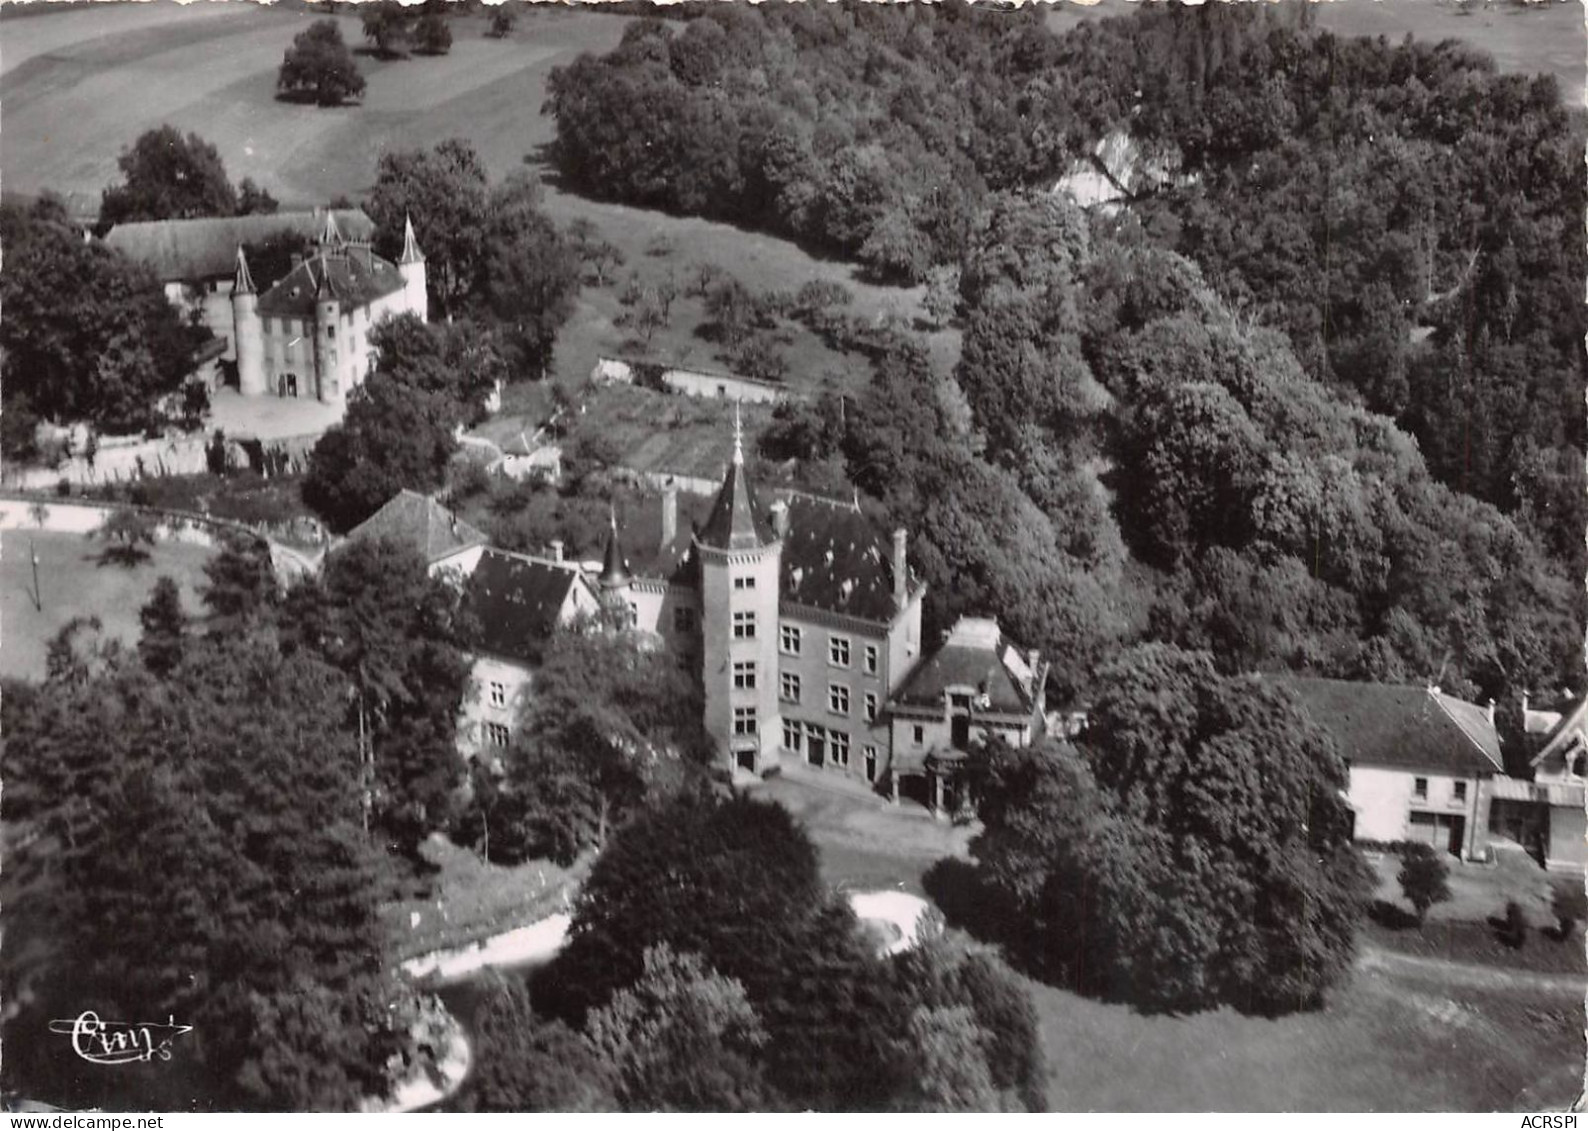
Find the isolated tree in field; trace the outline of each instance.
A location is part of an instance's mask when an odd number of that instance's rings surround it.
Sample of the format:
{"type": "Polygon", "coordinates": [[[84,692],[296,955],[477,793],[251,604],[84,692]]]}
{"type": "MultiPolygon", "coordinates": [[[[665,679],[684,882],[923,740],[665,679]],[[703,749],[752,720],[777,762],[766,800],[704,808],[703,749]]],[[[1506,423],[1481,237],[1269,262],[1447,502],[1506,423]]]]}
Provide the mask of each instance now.
{"type": "Polygon", "coordinates": [[[238,200],[216,148],[193,132],[184,136],[172,126],[164,125],[145,132],[117,159],[124,181],[103,191],[100,215],[101,227],[135,221],[227,216],[237,214],[238,200]]]}
{"type": "Polygon", "coordinates": [[[1452,895],[1448,885],[1448,868],[1438,852],[1429,845],[1417,844],[1407,848],[1403,854],[1403,865],[1396,877],[1404,896],[1414,909],[1420,926],[1424,921],[1428,910],[1437,903],[1448,901],[1452,895]]]}
{"type": "Polygon", "coordinates": [[[181,662],[186,644],[187,620],[177,585],[171,577],[162,574],[157,580],[150,598],[140,611],[141,633],[137,648],[145,667],[156,676],[165,676],[181,662]]]}
{"type": "Polygon", "coordinates": [[[504,38],[510,34],[516,25],[517,13],[513,5],[513,0],[507,0],[493,7],[487,34],[492,38],[504,38]]]}
{"type": "Polygon", "coordinates": [[[766,1109],[768,1093],[757,1058],[768,1037],[740,982],[711,971],[696,955],[676,954],[665,942],[644,951],[642,977],[588,1017],[586,1030],[590,1043],[615,1072],[617,1097],[626,1111],[753,1111],[766,1109]]]}
{"type": "Polygon", "coordinates": [[[448,53],[452,44],[452,31],[445,17],[439,11],[429,10],[422,15],[414,28],[413,39],[415,50],[422,54],[431,55],[442,55],[448,53]]]}
{"type": "Polygon", "coordinates": [[[117,508],[96,532],[96,537],[105,542],[107,547],[101,552],[101,562],[112,562],[130,568],[140,564],[151,556],[149,548],[155,543],[155,525],[152,519],[142,511],[131,508],[117,508]]]}
{"type": "Polygon", "coordinates": [[[363,34],[373,44],[377,54],[386,59],[405,54],[412,26],[419,15],[418,7],[410,8],[395,0],[378,0],[363,6],[360,12],[363,34]]]}
{"type": "Polygon", "coordinates": [[[290,95],[310,95],[319,106],[335,106],[363,96],[365,81],[342,37],[339,24],[334,20],[318,20],[296,36],[286,52],[278,74],[277,91],[290,95]]]}

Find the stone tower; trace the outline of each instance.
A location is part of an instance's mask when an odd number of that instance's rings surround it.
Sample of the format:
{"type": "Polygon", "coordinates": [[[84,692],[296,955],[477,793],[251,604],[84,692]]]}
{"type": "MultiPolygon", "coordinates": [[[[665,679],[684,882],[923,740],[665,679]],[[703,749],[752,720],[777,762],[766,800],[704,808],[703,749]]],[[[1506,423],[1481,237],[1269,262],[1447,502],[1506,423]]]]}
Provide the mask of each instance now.
{"type": "Polygon", "coordinates": [[[635,620],[631,602],[632,580],[619,541],[614,508],[609,511],[610,530],[604,554],[602,571],[598,580],[601,604],[615,620],[625,628],[632,627],[635,620]]]}
{"type": "Polygon", "coordinates": [[[239,391],[242,395],[257,396],[267,393],[264,360],[264,348],[262,324],[257,310],[258,296],[247,265],[243,250],[240,245],[237,252],[236,271],[231,299],[232,303],[239,391]]]}
{"type": "Polygon", "coordinates": [[[407,310],[415,315],[423,322],[428,322],[428,303],[426,287],[426,271],[425,262],[418,245],[410,217],[405,219],[404,244],[398,265],[405,284],[405,305],[407,310]]]}
{"type": "Polygon", "coordinates": [[[316,395],[323,403],[335,403],[343,394],[340,361],[342,351],[337,339],[341,321],[341,305],[332,288],[324,257],[319,260],[315,297],[315,322],[313,352],[317,385],[316,395]]]}
{"type": "Polygon", "coordinates": [[[733,460],[708,519],[695,535],[694,544],[700,567],[702,666],[706,731],[730,766],[760,773],[776,764],[782,736],[778,692],[778,615],[782,540],[771,525],[743,465],[742,430],[736,408],[733,460]]]}

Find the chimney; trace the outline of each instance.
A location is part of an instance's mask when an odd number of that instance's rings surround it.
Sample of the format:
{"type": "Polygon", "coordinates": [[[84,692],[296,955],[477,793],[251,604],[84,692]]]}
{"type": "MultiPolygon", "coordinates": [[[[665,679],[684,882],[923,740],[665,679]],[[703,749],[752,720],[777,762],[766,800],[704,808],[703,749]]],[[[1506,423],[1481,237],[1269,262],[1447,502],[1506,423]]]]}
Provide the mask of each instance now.
{"type": "Polygon", "coordinates": [[[1039,673],[1041,664],[1041,651],[1035,648],[1028,650],[1026,657],[1028,665],[1034,674],[1039,673]]]}
{"type": "Polygon", "coordinates": [[[661,547],[670,546],[677,536],[678,490],[676,484],[670,482],[664,489],[662,495],[661,522],[661,547]]]}
{"type": "Polygon", "coordinates": [[[775,533],[780,538],[786,538],[789,527],[789,510],[787,502],[783,500],[777,500],[770,507],[772,525],[775,533]]]}
{"type": "Polygon", "coordinates": [[[1521,705],[1524,715],[1529,709],[1530,692],[1524,688],[1521,693],[1521,705]]]}
{"type": "Polygon", "coordinates": [[[1495,726],[1496,702],[1491,697],[1488,701],[1486,711],[1488,722],[1491,726],[1495,726]]]}
{"type": "Polygon", "coordinates": [[[896,607],[902,609],[906,606],[908,596],[907,545],[907,531],[901,526],[892,533],[892,550],[893,596],[896,607]]]}
{"type": "Polygon", "coordinates": [[[290,254],[291,267],[294,269],[302,265],[305,257],[302,252],[295,251],[290,254]]]}
{"type": "Polygon", "coordinates": [[[552,557],[555,562],[560,563],[564,561],[564,541],[561,539],[553,539],[550,544],[552,557]]]}

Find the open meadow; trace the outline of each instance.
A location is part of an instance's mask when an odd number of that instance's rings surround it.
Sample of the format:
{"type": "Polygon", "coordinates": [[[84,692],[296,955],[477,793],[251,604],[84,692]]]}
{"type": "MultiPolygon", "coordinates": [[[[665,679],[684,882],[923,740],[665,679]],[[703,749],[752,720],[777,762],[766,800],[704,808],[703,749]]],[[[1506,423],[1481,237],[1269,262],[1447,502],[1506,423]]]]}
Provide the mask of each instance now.
{"type": "Polygon", "coordinates": [[[47,644],[73,616],[99,616],[105,636],[134,646],[140,634],[139,614],[160,574],[170,575],[179,585],[185,609],[196,616],[202,608],[197,591],[204,581],[203,568],[213,551],[191,543],[161,542],[150,548],[150,558],[133,568],[98,561],[103,544],[77,534],[26,530],[7,530],[0,534],[0,675],[9,678],[42,679],[46,673],[47,644]],[[38,552],[39,602],[35,605],[30,547],[38,552]]]}

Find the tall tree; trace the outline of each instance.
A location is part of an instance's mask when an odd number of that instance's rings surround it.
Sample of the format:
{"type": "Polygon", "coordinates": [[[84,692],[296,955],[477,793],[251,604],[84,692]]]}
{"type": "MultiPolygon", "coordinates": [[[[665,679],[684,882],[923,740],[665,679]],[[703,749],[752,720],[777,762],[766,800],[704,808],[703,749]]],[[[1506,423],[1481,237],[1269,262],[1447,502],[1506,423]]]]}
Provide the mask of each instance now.
{"type": "Polygon", "coordinates": [[[278,73],[277,90],[290,95],[309,95],[319,106],[336,106],[362,96],[366,83],[342,37],[339,23],[327,19],[315,22],[298,34],[286,51],[278,73]]]}
{"type": "Polygon", "coordinates": [[[235,215],[238,201],[216,148],[193,132],[184,136],[169,124],[144,132],[117,160],[125,181],[104,190],[100,213],[101,227],[133,221],[177,219],[235,215]]]}
{"type": "Polygon", "coordinates": [[[571,314],[580,284],[580,261],[572,245],[540,211],[541,194],[538,182],[520,171],[493,190],[490,205],[491,222],[479,264],[478,292],[493,315],[509,328],[521,358],[521,367],[544,377],[550,364],[556,332],[571,314]]]}
{"type": "Polygon", "coordinates": [[[446,139],[431,149],[386,153],[380,158],[375,184],[364,206],[377,227],[377,252],[395,261],[400,252],[406,222],[411,219],[427,265],[427,284],[440,314],[452,313],[474,284],[484,247],[486,228],[490,213],[487,174],[477,151],[466,140],[446,139]]]}
{"type": "Polygon", "coordinates": [[[174,579],[162,574],[157,580],[149,600],[140,611],[141,634],[138,644],[139,654],[147,670],[158,676],[166,675],[182,661],[186,643],[186,615],[182,607],[180,594],[174,579]]]}

